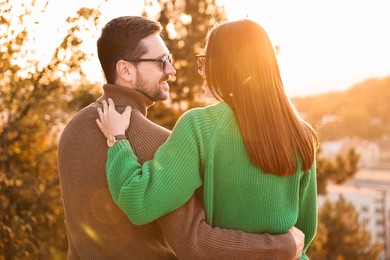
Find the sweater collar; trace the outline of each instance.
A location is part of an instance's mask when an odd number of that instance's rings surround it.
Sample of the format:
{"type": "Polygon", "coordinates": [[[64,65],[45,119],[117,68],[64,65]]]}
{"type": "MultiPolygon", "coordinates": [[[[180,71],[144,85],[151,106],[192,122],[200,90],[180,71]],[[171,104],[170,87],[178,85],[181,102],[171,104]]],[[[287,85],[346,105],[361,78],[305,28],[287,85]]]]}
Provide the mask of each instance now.
{"type": "Polygon", "coordinates": [[[138,110],[145,116],[146,116],[148,108],[154,104],[154,101],[139,91],[137,90],[122,86],[113,84],[104,84],[103,86],[104,94],[96,101],[101,102],[109,98],[113,99],[116,107],[123,107],[130,106],[134,109],[138,110]]]}

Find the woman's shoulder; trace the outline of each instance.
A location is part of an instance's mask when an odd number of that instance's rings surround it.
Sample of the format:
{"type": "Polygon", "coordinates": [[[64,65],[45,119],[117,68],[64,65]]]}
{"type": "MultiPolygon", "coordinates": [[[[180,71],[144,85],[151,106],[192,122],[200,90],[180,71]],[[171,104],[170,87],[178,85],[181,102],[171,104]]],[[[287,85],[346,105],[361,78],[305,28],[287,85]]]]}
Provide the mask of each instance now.
{"type": "Polygon", "coordinates": [[[215,126],[222,122],[230,119],[232,114],[230,107],[226,103],[223,102],[214,104],[205,107],[201,107],[193,108],[185,112],[181,117],[179,121],[191,121],[196,124],[207,125],[211,124],[215,126]]]}
{"type": "Polygon", "coordinates": [[[221,103],[212,104],[205,107],[201,107],[193,108],[187,111],[183,114],[183,116],[200,117],[221,116],[225,114],[229,114],[231,111],[230,107],[224,102],[219,102],[221,103]]]}
{"type": "Polygon", "coordinates": [[[193,108],[185,112],[180,118],[178,122],[180,122],[188,124],[188,123],[196,125],[201,128],[205,127],[209,128],[212,127],[216,127],[223,122],[229,120],[232,114],[230,107],[226,103],[223,102],[214,104],[205,107],[201,107],[193,108]]]}

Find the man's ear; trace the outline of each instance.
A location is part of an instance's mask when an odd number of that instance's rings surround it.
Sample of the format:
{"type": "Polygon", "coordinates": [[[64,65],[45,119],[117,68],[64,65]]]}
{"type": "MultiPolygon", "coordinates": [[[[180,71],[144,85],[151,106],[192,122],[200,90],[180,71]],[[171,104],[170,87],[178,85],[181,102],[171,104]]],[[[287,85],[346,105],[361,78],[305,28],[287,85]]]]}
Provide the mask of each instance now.
{"type": "Polygon", "coordinates": [[[117,78],[123,80],[127,82],[130,82],[134,80],[136,75],[136,69],[133,63],[127,62],[123,60],[119,60],[116,65],[116,68],[117,78]]]}

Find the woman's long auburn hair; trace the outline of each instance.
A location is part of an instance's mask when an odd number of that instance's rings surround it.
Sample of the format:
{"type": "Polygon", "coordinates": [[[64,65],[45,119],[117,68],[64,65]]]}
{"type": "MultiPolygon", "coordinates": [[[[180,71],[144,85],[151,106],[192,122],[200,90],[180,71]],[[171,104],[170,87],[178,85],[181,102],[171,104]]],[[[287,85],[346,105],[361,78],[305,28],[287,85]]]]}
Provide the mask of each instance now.
{"type": "Polygon", "coordinates": [[[274,49],[266,32],[260,25],[248,19],[243,19],[238,21],[228,22],[218,25],[211,30],[206,39],[206,54],[204,71],[209,90],[218,100],[225,101],[233,110],[241,132],[248,153],[253,163],[267,173],[283,176],[293,175],[301,164],[301,170],[306,171],[310,169],[315,159],[315,153],[318,146],[317,136],[312,127],[299,116],[285,93],[274,49]]]}

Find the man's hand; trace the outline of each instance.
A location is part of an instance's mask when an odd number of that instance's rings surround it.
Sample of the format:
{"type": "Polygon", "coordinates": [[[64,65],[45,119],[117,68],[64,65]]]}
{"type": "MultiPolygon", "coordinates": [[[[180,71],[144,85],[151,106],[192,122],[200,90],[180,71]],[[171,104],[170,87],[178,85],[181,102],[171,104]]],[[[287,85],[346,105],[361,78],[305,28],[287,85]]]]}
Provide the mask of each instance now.
{"type": "Polygon", "coordinates": [[[302,253],[304,245],[304,240],[305,236],[303,232],[297,228],[296,227],[292,227],[289,231],[290,234],[294,237],[296,244],[297,248],[296,255],[294,259],[300,259],[300,258],[302,255],[302,253]]]}

